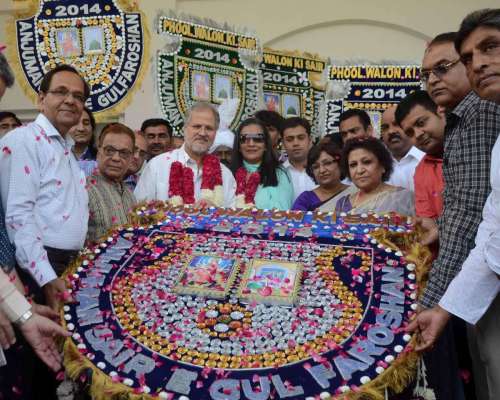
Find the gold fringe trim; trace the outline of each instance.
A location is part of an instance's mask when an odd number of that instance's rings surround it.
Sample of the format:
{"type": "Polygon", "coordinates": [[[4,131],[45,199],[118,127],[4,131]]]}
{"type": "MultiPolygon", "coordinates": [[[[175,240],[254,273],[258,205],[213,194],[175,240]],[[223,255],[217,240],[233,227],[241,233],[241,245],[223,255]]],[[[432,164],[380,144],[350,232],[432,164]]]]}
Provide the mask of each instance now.
{"type": "MultiPolygon", "coordinates": [[[[25,19],[34,16],[39,10],[39,0],[28,0],[26,1],[14,1],[16,6],[12,16],[7,19],[6,27],[7,47],[7,59],[15,74],[16,82],[32,103],[37,107],[38,93],[32,88],[24,74],[18,50],[16,30],[16,21],[19,19],[25,19]]],[[[148,27],[148,20],[145,15],[139,8],[136,1],[130,2],[126,0],[116,0],[122,11],[139,13],[141,17],[143,33],[143,53],[141,61],[141,65],[135,82],[121,101],[116,104],[111,108],[104,111],[94,112],[95,119],[98,123],[105,122],[116,121],[119,116],[131,102],[134,94],[141,88],[143,80],[150,65],[150,35],[148,27]]]]}
{"type": "MultiPolygon", "coordinates": [[[[93,400],[154,400],[158,398],[147,394],[135,394],[130,387],[118,382],[113,382],[111,378],[94,365],[87,357],[81,354],[70,336],[64,340],[64,365],[68,376],[76,382],[89,368],[92,372],[90,395],[93,400]]],[[[418,362],[420,357],[415,351],[408,351],[399,355],[384,372],[372,381],[346,393],[331,397],[340,400],[384,400],[386,389],[399,394],[415,379],[418,362]]],[[[380,243],[396,251],[401,251],[406,259],[416,265],[416,274],[419,294],[425,282],[432,260],[432,254],[428,248],[419,244],[419,240],[422,233],[421,229],[417,227],[415,231],[408,233],[399,233],[380,228],[373,231],[369,234],[380,243]]],[[[131,224],[114,227],[103,239],[129,227],[147,226],[164,221],[168,212],[185,212],[193,215],[204,210],[193,207],[173,206],[166,202],[158,201],[140,203],[131,212],[129,216],[131,224]],[[136,211],[144,211],[150,209],[155,209],[156,213],[149,215],[138,215],[136,211]]],[[[68,267],[62,277],[65,278],[69,275],[75,273],[84,258],[93,257],[93,252],[86,249],[68,267]]],[[[408,345],[413,346],[416,340],[415,335],[408,345]]],[[[238,210],[226,210],[230,214],[238,213],[238,210]]],[[[67,322],[62,317],[62,322],[65,327],[67,322]]]]}

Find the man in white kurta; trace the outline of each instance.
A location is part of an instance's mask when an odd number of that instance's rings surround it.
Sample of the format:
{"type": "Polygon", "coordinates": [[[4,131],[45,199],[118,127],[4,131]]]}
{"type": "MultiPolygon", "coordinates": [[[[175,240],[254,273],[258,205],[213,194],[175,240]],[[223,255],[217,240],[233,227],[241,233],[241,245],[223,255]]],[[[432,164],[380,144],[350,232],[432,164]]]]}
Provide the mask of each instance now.
{"type": "MultiPolygon", "coordinates": [[[[187,117],[184,128],[184,145],[180,148],[157,156],[148,162],[139,180],[134,193],[138,201],[161,200],[165,201],[169,200],[169,182],[171,166],[175,161],[181,162],[183,166],[192,169],[194,177],[194,194],[196,203],[201,200],[202,169],[202,160],[212,146],[219,123],[218,111],[207,103],[196,103],[187,117]]],[[[221,207],[233,207],[235,203],[236,182],[230,170],[221,163],[223,190],[223,200],[221,207]]]]}

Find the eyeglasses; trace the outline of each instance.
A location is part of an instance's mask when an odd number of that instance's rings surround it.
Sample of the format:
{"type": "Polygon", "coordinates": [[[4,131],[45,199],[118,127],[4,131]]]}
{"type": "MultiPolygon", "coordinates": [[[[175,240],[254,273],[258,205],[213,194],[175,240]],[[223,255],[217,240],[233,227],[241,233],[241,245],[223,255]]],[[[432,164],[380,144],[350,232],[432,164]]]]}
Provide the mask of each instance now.
{"type": "Polygon", "coordinates": [[[263,133],[258,133],[254,134],[249,134],[241,135],[239,139],[240,143],[240,144],[244,144],[250,141],[251,140],[255,143],[264,143],[264,139],[265,137],[263,133]]]}
{"type": "Polygon", "coordinates": [[[147,152],[138,148],[135,148],[134,151],[134,156],[138,156],[142,158],[146,158],[148,154],[147,152]]]}
{"type": "Polygon", "coordinates": [[[120,158],[124,160],[128,160],[133,155],[132,151],[128,150],[121,150],[117,149],[112,146],[106,146],[102,148],[105,155],[105,156],[110,157],[114,157],[115,154],[118,153],[120,158]]]}
{"type": "Polygon", "coordinates": [[[420,77],[421,79],[424,83],[428,82],[431,73],[432,73],[438,78],[442,78],[452,67],[460,62],[460,59],[457,59],[457,60],[442,64],[437,65],[430,69],[421,69],[420,73],[420,77]]]}
{"type": "Polygon", "coordinates": [[[332,160],[326,160],[322,162],[317,162],[311,165],[313,170],[317,170],[321,167],[327,168],[332,166],[332,165],[336,163],[338,164],[340,160],[340,158],[339,156],[335,156],[332,160]]]}
{"type": "Polygon", "coordinates": [[[70,94],[73,98],[73,99],[82,104],[84,104],[86,100],[86,98],[84,94],[77,92],[71,92],[66,89],[60,89],[50,90],[46,91],[51,94],[60,99],[66,99],[70,94]]]}

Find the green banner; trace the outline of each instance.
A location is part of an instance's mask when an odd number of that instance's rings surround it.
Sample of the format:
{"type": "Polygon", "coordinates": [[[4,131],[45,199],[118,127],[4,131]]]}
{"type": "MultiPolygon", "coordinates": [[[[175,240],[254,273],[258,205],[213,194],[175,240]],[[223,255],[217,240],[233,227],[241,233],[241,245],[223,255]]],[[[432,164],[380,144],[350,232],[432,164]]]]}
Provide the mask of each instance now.
{"type": "Polygon", "coordinates": [[[251,116],[257,109],[259,96],[260,78],[259,69],[260,48],[258,38],[164,16],[159,19],[159,33],[163,35],[167,43],[163,50],[159,52],[157,60],[157,76],[159,100],[163,114],[173,127],[175,135],[182,136],[184,115],[196,101],[207,101],[219,106],[224,100],[237,99],[238,106],[229,128],[235,130],[240,121],[251,116]]]}

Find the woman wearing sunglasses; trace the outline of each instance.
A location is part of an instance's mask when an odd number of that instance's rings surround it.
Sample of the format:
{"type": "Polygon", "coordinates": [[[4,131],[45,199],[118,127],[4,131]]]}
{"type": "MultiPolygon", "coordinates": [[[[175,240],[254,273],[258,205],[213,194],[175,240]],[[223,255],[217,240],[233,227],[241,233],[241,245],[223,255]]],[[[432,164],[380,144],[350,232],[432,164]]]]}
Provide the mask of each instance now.
{"type": "Polygon", "coordinates": [[[268,131],[261,121],[255,118],[249,118],[242,122],[237,131],[233,148],[232,162],[231,166],[237,182],[236,199],[237,207],[245,208],[254,206],[261,209],[271,209],[288,210],[292,207],[293,195],[293,186],[285,170],[281,167],[272,147],[268,131]]]}

